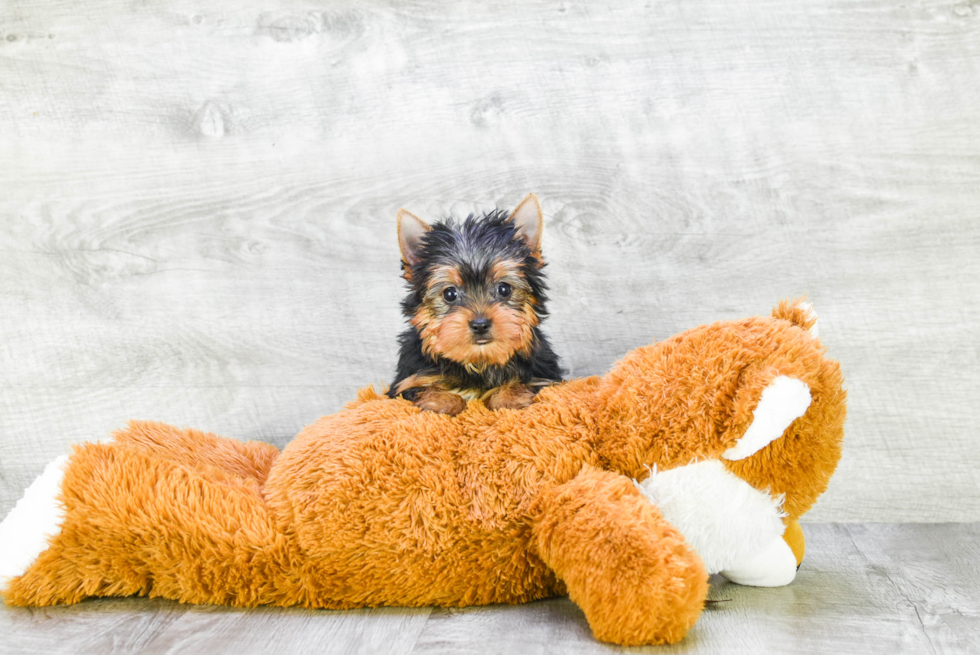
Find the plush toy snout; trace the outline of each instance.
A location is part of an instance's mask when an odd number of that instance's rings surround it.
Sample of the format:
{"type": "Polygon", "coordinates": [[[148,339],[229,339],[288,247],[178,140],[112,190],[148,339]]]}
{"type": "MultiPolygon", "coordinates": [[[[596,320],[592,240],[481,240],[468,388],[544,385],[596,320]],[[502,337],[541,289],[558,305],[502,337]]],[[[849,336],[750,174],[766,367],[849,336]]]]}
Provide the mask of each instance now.
{"type": "Polygon", "coordinates": [[[792,520],[787,523],[786,529],[783,535],[783,538],[789,546],[792,551],[796,561],[798,569],[802,563],[805,552],[805,538],[801,526],[797,520],[792,520]]]}

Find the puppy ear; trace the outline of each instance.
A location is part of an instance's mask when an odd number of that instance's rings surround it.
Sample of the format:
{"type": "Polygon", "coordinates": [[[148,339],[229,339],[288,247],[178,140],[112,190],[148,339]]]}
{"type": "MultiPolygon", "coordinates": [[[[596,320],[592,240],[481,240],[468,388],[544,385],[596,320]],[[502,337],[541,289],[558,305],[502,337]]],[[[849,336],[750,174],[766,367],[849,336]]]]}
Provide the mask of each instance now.
{"type": "Polygon", "coordinates": [[[404,209],[400,209],[397,214],[397,228],[399,245],[403,261],[407,264],[407,269],[415,265],[420,259],[420,252],[424,235],[430,230],[430,226],[416,216],[404,209]]]}
{"type": "Polygon", "coordinates": [[[511,213],[509,219],[514,225],[517,232],[525,241],[532,252],[538,252],[540,248],[543,225],[543,217],[540,203],[535,193],[529,193],[511,213]]]}

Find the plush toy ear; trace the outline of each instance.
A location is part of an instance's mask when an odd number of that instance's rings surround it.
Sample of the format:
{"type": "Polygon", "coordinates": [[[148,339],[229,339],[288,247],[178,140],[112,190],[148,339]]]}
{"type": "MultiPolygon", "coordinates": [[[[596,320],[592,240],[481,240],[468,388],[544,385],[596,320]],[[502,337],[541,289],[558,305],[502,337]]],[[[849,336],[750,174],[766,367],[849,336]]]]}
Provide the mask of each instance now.
{"type": "Polygon", "coordinates": [[[420,252],[424,235],[430,230],[430,226],[416,216],[404,209],[400,209],[397,214],[397,228],[399,245],[403,261],[406,265],[406,272],[420,260],[420,252]]]}
{"type": "Polygon", "coordinates": [[[523,238],[532,252],[538,252],[540,248],[543,225],[543,217],[540,203],[535,193],[529,193],[511,213],[509,219],[514,225],[518,234],[523,238]]]}

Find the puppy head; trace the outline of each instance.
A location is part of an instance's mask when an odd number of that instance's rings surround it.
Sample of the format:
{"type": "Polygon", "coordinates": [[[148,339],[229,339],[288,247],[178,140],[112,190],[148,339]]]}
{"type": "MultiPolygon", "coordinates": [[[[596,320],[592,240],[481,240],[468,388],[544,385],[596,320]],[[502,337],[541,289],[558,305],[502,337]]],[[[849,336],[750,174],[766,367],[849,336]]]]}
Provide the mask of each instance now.
{"type": "Polygon", "coordinates": [[[478,217],[471,215],[461,222],[451,218],[430,226],[403,209],[398,213],[398,230],[404,275],[411,289],[402,304],[404,313],[421,337],[425,354],[432,358],[443,357],[477,370],[489,365],[502,365],[516,355],[529,355],[533,342],[533,330],[545,316],[546,287],[540,250],[543,222],[538,198],[530,193],[511,214],[497,209],[478,217]]]}

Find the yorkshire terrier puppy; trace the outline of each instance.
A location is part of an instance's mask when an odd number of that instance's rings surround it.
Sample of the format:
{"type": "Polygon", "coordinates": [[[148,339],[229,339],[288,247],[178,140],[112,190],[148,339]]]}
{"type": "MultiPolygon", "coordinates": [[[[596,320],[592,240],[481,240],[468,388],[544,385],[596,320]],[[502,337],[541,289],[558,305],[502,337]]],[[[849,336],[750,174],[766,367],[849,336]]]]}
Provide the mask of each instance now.
{"type": "Polygon", "coordinates": [[[558,358],[538,326],[547,315],[543,262],[540,249],[543,221],[538,197],[530,193],[511,214],[497,209],[478,218],[472,215],[461,221],[451,218],[430,226],[403,208],[397,213],[398,233],[404,276],[410,290],[401,307],[411,326],[399,336],[400,350],[396,374],[387,394],[391,397],[404,397],[425,410],[454,415],[464,410],[467,400],[480,399],[492,410],[506,408],[517,409],[529,405],[540,388],[562,380],[558,358]]]}

